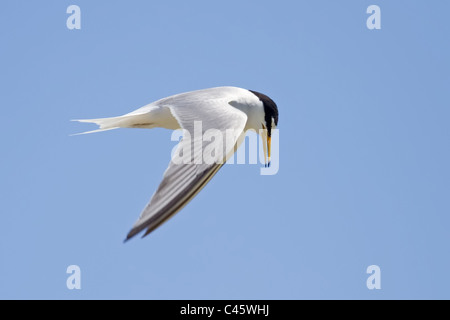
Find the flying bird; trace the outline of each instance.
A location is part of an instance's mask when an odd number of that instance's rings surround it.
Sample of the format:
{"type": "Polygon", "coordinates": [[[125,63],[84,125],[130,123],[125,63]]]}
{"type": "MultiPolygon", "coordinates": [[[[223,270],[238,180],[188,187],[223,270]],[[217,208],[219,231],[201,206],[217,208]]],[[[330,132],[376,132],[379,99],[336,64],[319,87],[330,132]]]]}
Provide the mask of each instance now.
{"type": "Polygon", "coordinates": [[[143,238],[179,211],[204,187],[223,165],[235,152],[245,136],[247,130],[253,129],[263,138],[263,147],[267,166],[270,165],[271,149],[271,132],[278,124],[278,109],[276,103],[266,95],[255,91],[234,87],[218,87],[177,94],[151,103],[130,113],[118,117],[78,120],[73,121],[98,124],[99,129],[82,133],[83,134],[115,129],[120,128],[153,128],[157,127],[175,130],[183,129],[183,137],[178,144],[175,154],[183,154],[182,161],[176,161],[172,158],[160,184],[156,191],[127,236],[126,241],[146,229],[143,238]],[[218,152],[211,153],[212,161],[202,161],[202,152],[211,142],[197,136],[199,123],[202,134],[211,129],[222,134],[217,136],[214,142],[218,152]]]}

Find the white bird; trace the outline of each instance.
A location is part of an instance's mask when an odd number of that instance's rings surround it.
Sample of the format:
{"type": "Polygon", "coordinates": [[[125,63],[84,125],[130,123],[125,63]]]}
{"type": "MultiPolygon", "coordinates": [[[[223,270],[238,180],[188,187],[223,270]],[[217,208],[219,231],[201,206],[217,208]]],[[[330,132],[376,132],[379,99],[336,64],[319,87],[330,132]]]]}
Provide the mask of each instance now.
{"type": "Polygon", "coordinates": [[[126,241],[145,229],[144,237],[154,230],[184,207],[210,180],[237,149],[245,136],[246,131],[252,129],[259,133],[263,139],[264,155],[267,156],[266,164],[270,166],[271,132],[278,125],[278,108],[274,101],[264,94],[249,90],[235,87],[219,87],[178,94],[156,101],[123,116],[108,118],[79,120],[75,121],[97,124],[100,129],[84,133],[89,133],[122,128],[152,128],[159,127],[175,130],[180,128],[184,130],[184,134],[178,145],[175,154],[185,150],[195,150],[186,154],[182,163],[171,160],[156,191],[127,236],[126,241]],[[196,136],[195,127],[196,123],[200,122],[202,134],[210,129],[218,130],[222,133],[223,141],[214,141],[222,147],[223,152],[217,152],[213,155],[214,163],[205,163],[202,159],[202,152],[197,152],[200,145],[202,151],[210,142],[196,136]],[[226,133],[230,129],[233,133],[230,140],[226,133]],[[187,133],[191,134],[187,140],[187,133]]]}

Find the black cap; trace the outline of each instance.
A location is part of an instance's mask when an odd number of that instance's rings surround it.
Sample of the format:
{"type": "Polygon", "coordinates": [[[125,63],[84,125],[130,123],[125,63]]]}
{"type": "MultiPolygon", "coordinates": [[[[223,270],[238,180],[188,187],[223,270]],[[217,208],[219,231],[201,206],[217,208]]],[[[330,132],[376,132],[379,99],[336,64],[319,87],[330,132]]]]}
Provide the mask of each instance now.
{"type": "Polygon", "coordinates": [[[265,116],[266,127],[268,131],[268,136],[270,137],[271,136],[271,132],[272,118],[274,119],[275,125],[278,125],[278,109],[276,104],[272,99],[265,95],[256,91],[248,90],[257,96],[263,104],[264,108],[265,116]]]}

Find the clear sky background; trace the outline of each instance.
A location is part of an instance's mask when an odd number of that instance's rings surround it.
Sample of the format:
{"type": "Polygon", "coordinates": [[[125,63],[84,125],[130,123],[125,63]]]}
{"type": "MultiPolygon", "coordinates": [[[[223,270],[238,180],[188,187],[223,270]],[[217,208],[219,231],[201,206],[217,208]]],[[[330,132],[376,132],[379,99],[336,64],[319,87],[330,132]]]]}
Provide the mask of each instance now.
{"type": "Polygon", "coordinates": [[[444,1],[90,1],[2,1],[0,12],[0,140],[2,151],[0,159],[0,298],[79,299],[339,299],[450,298],[450,166],[450,60],[450,2],[444,1]],[[126,244],[122,242],[159,183],[174,146],[168,130],[123,129],[85,136],[68,136],[95,127],[68,120],[122,115],[153,101],[176,93],[223,85],[237,86],[264,92],[277,102],[280,112],[280,170],[276,176],[260,176],[260,165],[227,165],[187,207],[145,239],[136,238],[126,244]],[[80,292],[66,289],[66,267],[79,264],[82,274],[80,292]],[[66,29],[66,8],[73,3],[81,7],[81,30],[66,29]],[[380,265],[382,290],[369,291],[366,286],[367,266],[380,265]],[[366,29],[367,9],[372,3],[381,6],[381,30],[366,29]]]}

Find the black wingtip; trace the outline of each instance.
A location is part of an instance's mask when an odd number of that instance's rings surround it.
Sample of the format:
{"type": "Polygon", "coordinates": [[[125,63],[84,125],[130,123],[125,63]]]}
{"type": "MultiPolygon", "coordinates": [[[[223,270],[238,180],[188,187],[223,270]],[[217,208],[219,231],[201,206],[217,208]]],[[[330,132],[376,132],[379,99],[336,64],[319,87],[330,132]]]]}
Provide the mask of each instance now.
{"type": "Polygon", "coordinates": [[[131,238],[128,234],[127,236],[124,240],[123,243],[126,244],[130,239],[131,241],[132,235],[131,238]]]}
{"type": "Polygon", "coordinates": [[[142,239],[148,236],[154,229],[152,229],[148,228],[146,232],[142,235],[141,239],[142,239]]]}
{"type": "Polygon", "coordinates": [[[133,238],[136,234],[136,232],[132,230],[132,231],[129,232],[126,237],[124,241],[123,240],[124,245],[126,243],[133,238]]]}
{"type": "MultiPolygon", "coordinates": [[[[123,242],[124,244],[126,243],[134,237],[141,232],[143,231],[138,229],[134,229],[130,231],[127,236],[126,239],[125,238],[123,242]]],[[[144,235],[140,238],[144,238],[154,229],[147,229],[147,230],[144,235]]]]}

